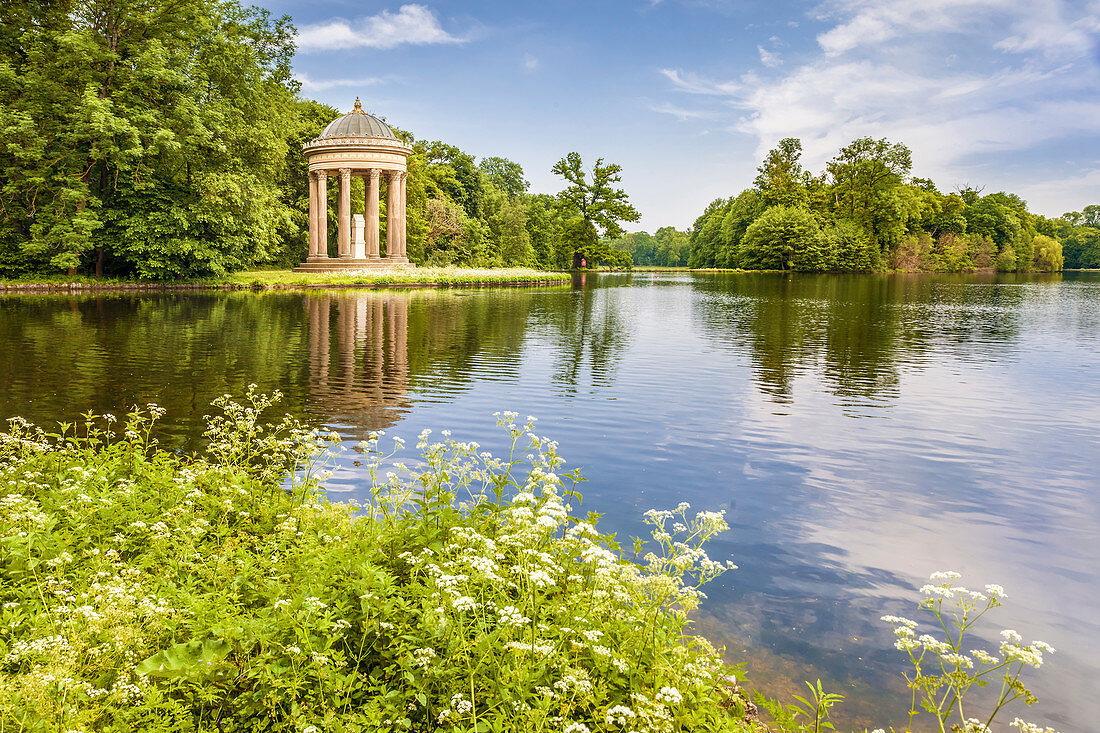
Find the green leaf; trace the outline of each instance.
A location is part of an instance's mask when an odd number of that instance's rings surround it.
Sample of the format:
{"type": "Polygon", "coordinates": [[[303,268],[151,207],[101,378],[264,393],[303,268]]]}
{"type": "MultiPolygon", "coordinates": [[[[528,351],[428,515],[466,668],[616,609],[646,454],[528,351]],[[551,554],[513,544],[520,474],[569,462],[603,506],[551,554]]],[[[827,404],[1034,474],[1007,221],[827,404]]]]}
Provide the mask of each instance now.
{"type": "Polygon", "coordinates": [[[218,676],[214,666],[223,659],[231,649],[230,645],[223,640],[209,639],[204,641],[195,640],[174,645],[148,658],[137,666],[136,671],[140,675],[168,679],[187,679],[191,680],[210,679],[218,676]]]}

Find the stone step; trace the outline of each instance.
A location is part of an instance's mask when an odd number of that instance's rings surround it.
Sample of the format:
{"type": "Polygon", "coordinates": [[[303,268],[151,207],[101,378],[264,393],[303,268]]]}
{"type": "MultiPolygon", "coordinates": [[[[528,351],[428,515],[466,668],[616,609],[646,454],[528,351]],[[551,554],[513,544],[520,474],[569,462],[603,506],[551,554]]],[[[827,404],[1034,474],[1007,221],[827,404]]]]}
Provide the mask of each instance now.
{"type": "Polygon", "coordinates": [[[415,268],[415,264],[408,262],[405,258],[392,260],[387,258],[377,259],[347,259],[333,258],[308,260],[293,269],[294,273],[309,273],[342,272],[361,270],[382,270],[399,269],[403,270],[415,268]]]}

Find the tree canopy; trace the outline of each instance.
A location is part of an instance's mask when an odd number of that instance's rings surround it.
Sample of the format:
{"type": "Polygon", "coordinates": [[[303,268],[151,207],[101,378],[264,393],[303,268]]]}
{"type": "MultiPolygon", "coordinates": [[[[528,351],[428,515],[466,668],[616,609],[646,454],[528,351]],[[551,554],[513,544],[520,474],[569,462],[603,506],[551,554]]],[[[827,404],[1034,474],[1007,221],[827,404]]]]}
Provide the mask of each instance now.
{"type": "Polygon", "coordinates": [[[905,144],[860,137],[841,149],[817,176],[803,169],[800,161],[802,148],[799,140],[786,138],[764,157],[753,186],[734,197],[714,200],[697,219],[690,234],[690,265],[696,267],[864,271],[884,268],[957,271],[993,267],[1004,270],[1056,270],[1086,262],[1100,263],[1100,244],[1085,221],[1100,219],[1100,211],[1067,215],[1061,220],[1050,220],[1027,211],[1027,204],[1016,194],[998,192],[982,196],[980,190],[967,187],[944,195],[930,179],[911,178],[912,156],[905,144]]]}

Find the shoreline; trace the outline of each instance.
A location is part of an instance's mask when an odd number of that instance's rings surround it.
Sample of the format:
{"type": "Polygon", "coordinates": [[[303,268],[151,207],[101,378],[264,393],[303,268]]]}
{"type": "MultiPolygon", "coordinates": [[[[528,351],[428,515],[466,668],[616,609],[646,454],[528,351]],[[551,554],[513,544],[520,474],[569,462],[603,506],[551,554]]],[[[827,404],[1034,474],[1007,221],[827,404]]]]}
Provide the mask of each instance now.
{"type": "Polygon", "coordinates": [[[281,270],[245,271],[216,279],[178,282],[150,282],[83,279],[73,280],[15,282],[0,280],[0,294],[52,294],[131,293],[266,290],[332,289],[399,289],[422,288],[536,287],[568,283],[573,276],[567,272],[551,272],[531,270],[503,269],[497,272],[488,269],[462,268],[426,269],[378,273],[335,273],[299,274],[281,270]]]}
{"type": "MultiPolygon", "coordinates": [[[[590,270],[564,271],[531,271],[517,274],[513,271],[495,277],[491,270],[470,269],[468,273],[458,268],[448,272],[429,272],[423,277],[399,275],[384,273],[366,275],[331,273],[304,275],[283,271],[246,271],[228,276],[225,280],[170,282],[71,280],[22,282],[0,279],[0,295],[190,292],[211,291],[276,291],[314,289],[394,289],[439,288],[534,287],[566,284],[577,274],[654,273],[666,272],[691,273],[853,275],[983,275],[998,274],[995,270],[985,268],[962,272],[922,270],[887,270],[867,272],[804,273],[776,270],[753,270],[710,268],[676,268],[638,267],[628,271],[590,270]]],[[[1055,274],[1052,272],[1034,270],[1000,274],[1055,274]]],[[[1098,272],[1096,269],[1068,268],[1057,272],[1098,272]]]]}

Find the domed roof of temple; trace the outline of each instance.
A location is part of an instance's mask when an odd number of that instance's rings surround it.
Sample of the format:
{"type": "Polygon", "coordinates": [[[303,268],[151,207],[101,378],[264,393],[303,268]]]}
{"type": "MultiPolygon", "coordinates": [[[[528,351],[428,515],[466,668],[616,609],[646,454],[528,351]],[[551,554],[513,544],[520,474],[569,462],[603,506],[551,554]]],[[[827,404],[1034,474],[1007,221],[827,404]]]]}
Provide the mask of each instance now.
{"type": "Polygon", "coordinates": [[[363,137],[398,139],[389,126],[384,122],[365,112],[362,108],[359,98],[357,97],[352,112],[330,122],[316,139],[347,138],[365,138],[363,137]]]}

